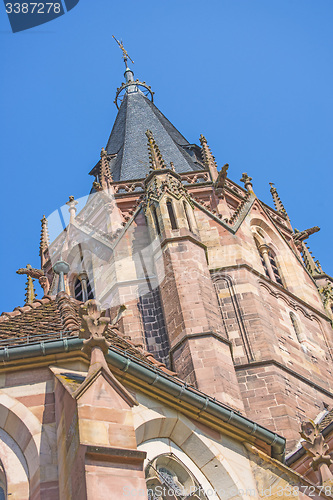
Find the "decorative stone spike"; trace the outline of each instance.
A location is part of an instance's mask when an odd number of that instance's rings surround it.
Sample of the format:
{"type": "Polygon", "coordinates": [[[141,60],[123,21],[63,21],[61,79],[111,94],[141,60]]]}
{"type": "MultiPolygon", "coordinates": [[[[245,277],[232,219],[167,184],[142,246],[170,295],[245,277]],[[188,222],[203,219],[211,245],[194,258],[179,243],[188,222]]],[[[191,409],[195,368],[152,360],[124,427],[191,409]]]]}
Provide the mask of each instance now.
{"type": "MultiPolygon", "coordinates": [[[[37,295],[34,288],[34,279],[29,275],[27,275],[27,279],[26,286],[25,291],[26,289],[25,300],[25,304],[29,304],[33,303],[37,295]]],[[[29,263],[27,266],[27,269],[32,269],[32,267],[29,263]]]]}
{"type": "Polygon", "coordinates": [[[309,250],[309,249],[304,241],[300,241],[297,245],[302,255],[305,266],[307,270],[312,276],[317,275],[321,273],[321,266],[318,266],[315,261],[314,258],[309,250]]]}
{"type": "Polygon", "coordinates": [[[165,169],[166,165],[162,157],[162,155],[154,139],[152,132],[149,130],[147,130],[146,133],[148,140],[149,160],[151,169],[154,170],[161,169],[165,169]]]}
{"type": "Polygon", "coordinates": [[[41,220],[41,231],[40,246],[39,255],[41,258],[41,267],[43,268],[47,260],[47,258],[45,255],[45,251],[48,249],[49,245],[48,224],[48,222],[45,216],[44,214],[41,220]]]}
{"type": "Polygon", "coordinates": [[[200,139],[201,149],[204,163],[209,170],[213,181],[215,182],[217,180],[218,176],[217,164],[215,158],[212,153],[209,146],[208,146],[206,138],[202,135],[201,134],[200,139]]]}
{"type": "Polygon", "coordinates": [[[99,182],[102,188],[105,189],[109,187],[113,181],[112,175],[110,169],[107,151],[103,148],[101,150],[100,156],[101,158],[99,164],[99,170],[98,174],[99,182]]]}
{"type": "Polygon", "coordinates": [[[271,192],[274,204],[275,207],[278,212],[281,212],[287,215],[287,213],[283,204],[279,196],[275,187],[274,188],[274,183],[270,183],[272,182],[269,183],[271,187],[270,192],[271,192]]]}
{"type": "Polygon", "coordinates": [[[251,195],[249,192],[247,193],[246,193],[243,199],[239,204],[237,208],[230,218],[229,222],[231,225],[237,222],[238,219],[241,213],[248,201],[251,195]]]}

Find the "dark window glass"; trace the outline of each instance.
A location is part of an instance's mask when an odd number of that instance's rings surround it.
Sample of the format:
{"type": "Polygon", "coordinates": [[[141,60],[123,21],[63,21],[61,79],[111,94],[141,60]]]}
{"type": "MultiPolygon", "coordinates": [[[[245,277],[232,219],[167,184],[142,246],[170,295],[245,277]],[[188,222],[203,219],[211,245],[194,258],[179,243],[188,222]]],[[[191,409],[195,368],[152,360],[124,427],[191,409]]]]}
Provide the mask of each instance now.
{"type": "Polygon", "coordinates": [[[77,278],[75,283],[74,292],[75,298],[80,301],[84,300],[83,299],[83,293],[81,280],[78,278],[77,278]]]}
{"type": "Polygon", "coordinates": [[[159,236],[161,232],[160,230],[160,227],[157,214],[156,211],[156,207],[154,206],[152,206],[152,212],[154,220],[156,231],[159,236]]]}
{"type": "Polygon", "coordinates": [[[264,268],[265,273],[268,278],[270,278],[269,273],[267,268],[266,263],[263,257],[263,256],[259,250],[259,252],[260,256],[263,268],[264,268]]]}
{"type": "MultiPolygon", "coordinates": [[[[84,301],[83,293],[83,289],[82,282],[79,277],[78,279],[77,277],[74,288],[74,294],[76,299],[80,301],[84,301]]],[[[95,298],[94,297],[94,291],[92,286],[90,283],[89,279],[86,280],[87,288],[87,300],[95,298]]]]}
{"type": "Polygon", "coordinates": [[[268,253],[271,265],[274,275],[276,282],[283,286],[283,283],[280,275],[279,272],[274,256],[270,250],[268,253]]]}
{"type": "Polygon", "coordinates": [[[171,223],[171,227],[173,230],[178,228],[174,211],[172,203],[170,199],[168,202],[167,200],[167,208],[169,216],[170,221],[171,223]]]}
{"type": "Polygon", "coordinates": [[[87,280],[87,287],[88,299],[93,299],[94,297],[94,292],[89,280],[87,280]]]}

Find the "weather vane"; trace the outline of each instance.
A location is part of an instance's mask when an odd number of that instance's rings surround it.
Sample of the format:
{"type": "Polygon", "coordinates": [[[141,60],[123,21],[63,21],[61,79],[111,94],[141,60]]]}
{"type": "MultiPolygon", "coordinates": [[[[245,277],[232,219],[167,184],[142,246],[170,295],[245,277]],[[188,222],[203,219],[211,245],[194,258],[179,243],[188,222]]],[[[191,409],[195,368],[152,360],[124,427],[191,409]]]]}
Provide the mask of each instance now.
{"type": "Polygon", "coordinates": [[[124,47],[123,43],[121,40],[120,42],[116,39],[114,35],[112,35],[115,41],[116,41],[123,53],[123,59],[125,63],[126,69],[127,67],[127,62],[128,58],[134,65],[134,62],[128,54],[128,53],[124,47]]]}

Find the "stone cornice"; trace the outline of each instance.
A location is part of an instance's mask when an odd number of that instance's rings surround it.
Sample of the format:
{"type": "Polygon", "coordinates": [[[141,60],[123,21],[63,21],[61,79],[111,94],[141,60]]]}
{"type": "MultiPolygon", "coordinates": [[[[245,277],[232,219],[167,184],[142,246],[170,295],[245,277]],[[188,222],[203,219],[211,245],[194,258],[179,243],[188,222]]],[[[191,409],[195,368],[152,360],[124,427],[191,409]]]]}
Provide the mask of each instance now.
{"type": "Polygon", "coordinates": [[[209,337],[213,337],[217,339],[221,342],[227,344],[229,347],[231,351],[232,349],[232,342],[230,341],[226,338],[216,332],[212,331],[208,331],[206,332],[196,333],[184,335],[184,337],[178,341],[171,347],[169,352],[171,354],[177,349],[187,340],[189,340],[195,338],[209,337]]]}

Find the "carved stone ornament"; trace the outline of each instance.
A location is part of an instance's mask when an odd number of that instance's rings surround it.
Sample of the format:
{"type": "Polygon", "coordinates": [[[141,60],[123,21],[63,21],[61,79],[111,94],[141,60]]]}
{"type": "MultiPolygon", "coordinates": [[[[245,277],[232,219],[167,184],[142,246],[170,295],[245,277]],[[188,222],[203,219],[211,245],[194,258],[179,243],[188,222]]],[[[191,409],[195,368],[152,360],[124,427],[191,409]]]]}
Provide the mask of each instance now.
{"type": "Polygon", "coordinates": [[[83,350],[85,353],[90,354],[93,348],[96,347],[100,348],[105,355],[107,353],[110,343],[106,341],[105,336],[107,330],[110,322],[109,318],[105,317],[105,311],[101,310],[99,302],[93,299],[86,301],[80,308],[79,313],[81,320],[81,327],[79,333],[79,338],[85,339],[83,350]]]}
{"type": "Polygon", "coordinates": [[[314,471],[318,471],[320,476],[320,484],[324,486],[333,485],[333,476],[329,468],[333,461],[330,454],[327,453],[329,448],[328,444],[325,441],[324,437],[320,431],[318,426],[319,425],[310,420],[302,423],[301,427],[302,431],[300,432],[301,436],[304,440],[301,444],[309,456],[314,457],[310,465],[314,471]]]}

